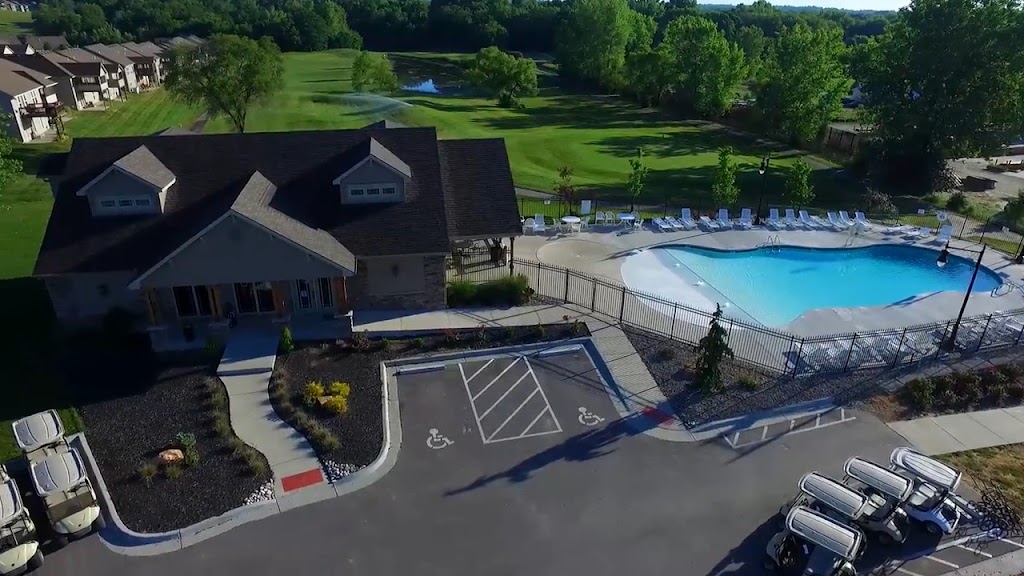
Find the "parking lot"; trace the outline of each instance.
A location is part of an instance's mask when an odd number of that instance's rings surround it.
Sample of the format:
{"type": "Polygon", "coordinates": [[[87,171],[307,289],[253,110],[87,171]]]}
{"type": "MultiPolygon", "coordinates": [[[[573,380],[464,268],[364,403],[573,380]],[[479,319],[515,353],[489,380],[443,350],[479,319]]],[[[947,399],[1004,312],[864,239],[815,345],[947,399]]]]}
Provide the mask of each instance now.
{"type": "MultiPolygon", "coordinates": [[[[176,576],[180,574],[415,574],[419,576],[481,574],[550,576],[569,574],[619,576],[623,573],[718,575],[760,573],[765,546],[779,525],[778,507],[796,493],[798,479],[811,469],[839,477],[844,460],[855,454],[882,463],[903,440],[869,414],[851,411],[793,426],[793,431],[813,426],[813,431],[775,434],[776,428],[741,430],[737,449],[721,437],[702,443],[670,443],[641,434],[641,420],[621,420],[590,357],[584,349],[546,357],[498,352],[491,356],[453,360],[428,371],[400,374],[396,380],[403,439],[395,467],[380,480],[347,496],[298,509],[249,524],[176,553],[149,558],[126,558],[106,552],[93,538],[73,545],[49,559],[41,574],[176,576]]],[[[979,544],[968,531],[937,542],[917,533],[905,545],[887,549],[870,542],[859,573],[937,576],[1019,547],[1001,540],[979,544]]]]}

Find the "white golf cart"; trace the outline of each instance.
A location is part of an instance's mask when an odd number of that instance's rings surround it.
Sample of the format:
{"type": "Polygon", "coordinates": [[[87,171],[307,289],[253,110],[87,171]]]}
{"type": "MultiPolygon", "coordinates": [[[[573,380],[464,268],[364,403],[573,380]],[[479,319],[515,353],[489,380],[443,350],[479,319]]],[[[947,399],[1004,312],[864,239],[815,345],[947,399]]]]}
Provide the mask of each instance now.
{"type": "Polygon", "coordinates": [[[864,536],[858,529],[838,522],[822,514],[802,506],[797,506],[788,511],[784,529],[772,538],[766,549],[765,568],[787,575],[822,576],[857,576],[853,563],[863,550],[864,536]]]}
{"type": "Polygon", "coordinates": [[[921,454],[909,448],[904,447],[895,449],[890,456],[891,469],[913,481],[913,492],[905,502],[904,506],[910,518],[922,523],[928,532],[935,534],[941,533],[950,534],[956,529],[961,518],[961,513],[956,501],[955,491],[958,487],[961,479],[961,473],[947,465],[934,459],[921,454]]]}
{"type": "Polygon", "coordinates": [[[7,576],[21,575],[39,568],[43,565],[44,557],[35,538],[35,526],[23,504],[17,483],[8,476],[5,468],[0,463],[0,575],[7,576]]]}
{"type": "Polygon", "coordinates": [[[800,494],[783,506],[781,512],[785,515],[794,506],[805,506],[818,511],[845,524],[853,524],[863,530],[875,532],[883,543],[902,542],[906,536],[907,523],[904,515],[904,524],[902,529],[888,512],[880,510],[885,504],[885,498],[871,498],[833,479],[815,472],[803,475],[799,483],[800,494]]]}
{"type": "Polygon", "coordinates": [[[49,410],[15,421],[13,425],[16,441],[25,454],[34,489],[44,502],[49,520],[55,532],[54,541],[57,546],[64,546],[69,539],[76,539],[103,528],[105,523],[90,483],[80,454],[67,443],[64,437],[64,428],[56,412],[49,410]]]}
{"type": "Polygon", "coordinates": [[[884,541],[904,543],[909,531],[909,518],[902,506],[913,493],[913,483],[908,479],[894,472],[872,462],[854,456],[848,460],[844,466],[845,477],[844,482],[867,496],[873,511],[868,514],[864,521],[870,526],[865,526],[866,530],[877,531],[873,526],[888,526],[884,531],[878,531],[880,537],[884,541]]]}

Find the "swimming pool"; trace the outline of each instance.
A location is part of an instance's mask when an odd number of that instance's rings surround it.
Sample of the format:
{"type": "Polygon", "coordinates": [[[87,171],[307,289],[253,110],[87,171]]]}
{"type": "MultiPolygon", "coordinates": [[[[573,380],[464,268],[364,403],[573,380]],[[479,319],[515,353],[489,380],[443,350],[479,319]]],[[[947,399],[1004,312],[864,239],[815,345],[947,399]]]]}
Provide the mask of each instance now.
{"type": "MultiPolygon", "coordinates": [[[[920,247],[897,245],[877,245],[857,248],[825,249],[783,246],[775,249],[763,248],[739,251],[727,251],[688,246],[670,246],[651,250],[661,263],[692,285],[697,285],[710,302],[727,300],[743,314],[767,326],[780,326],[790,322],[809,310],[820,308],[845,308],[889,305],[912,300],[916,297],[942,291],[966,292],[975,262],[951,254],[944,269],[936,265],[937,251],[920,247]]],[[[1000,276],[983,266],[978,275],[973,292],[990,292],[1002,283],[1000,276]]]]}

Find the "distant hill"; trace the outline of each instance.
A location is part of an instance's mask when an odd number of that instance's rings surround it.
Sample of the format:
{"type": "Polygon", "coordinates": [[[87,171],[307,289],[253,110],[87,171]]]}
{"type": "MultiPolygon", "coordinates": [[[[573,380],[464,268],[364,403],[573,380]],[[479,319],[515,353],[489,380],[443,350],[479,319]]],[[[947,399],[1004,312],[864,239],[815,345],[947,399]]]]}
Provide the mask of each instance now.
{"type": "MultiPolygon", "coordinates": [[[[819,12],[827,9],[826,8],[811,6],[790,6],[773,4],[772,6],[782,12],[819,12]]],[[[879,15],[894,14],[896,11],[871,10],[857,9],[827,8],[828,10],[847,12],[853,15],[879,15]]],[[[702,4],[697,5],[701,9],[712,11],[735,9],[735,5],[725,4],[702,4]]]]}

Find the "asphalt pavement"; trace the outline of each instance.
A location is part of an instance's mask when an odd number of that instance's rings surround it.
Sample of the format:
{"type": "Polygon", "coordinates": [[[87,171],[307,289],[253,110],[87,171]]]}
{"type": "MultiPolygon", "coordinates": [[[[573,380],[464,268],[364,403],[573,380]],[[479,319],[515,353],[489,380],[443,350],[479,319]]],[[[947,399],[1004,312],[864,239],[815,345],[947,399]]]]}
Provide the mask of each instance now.
{"type": "Polygon", "coordinates": [[[885,463],[890,451],[905,441],[869,414],[846,411],[841,422],[792,434],[764,435],[764,441],[731,443],[728,436],[701,443],[668,443],[639,433],[639,423],[620,420],[585,351],[550,357],[470,359],[448,364],[443,371],[401,375],[398,381],[403,440],[396,466],[380,480],[354,494],[300,508],[246,525],[178,552],[149,558],[126,558],[107,551],[95,536],[50,556],[40,575],[164,576],[230,574],[463,575],[509,575],[733,574],[758,573],[765,545],[778,524],[777,511],[784,500],[794,495],[798,478],[811,469],[840,476],[843,462],[854,454],[885,463]]]}

